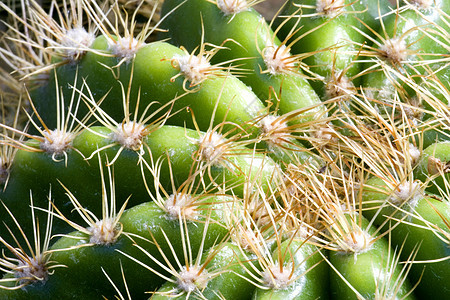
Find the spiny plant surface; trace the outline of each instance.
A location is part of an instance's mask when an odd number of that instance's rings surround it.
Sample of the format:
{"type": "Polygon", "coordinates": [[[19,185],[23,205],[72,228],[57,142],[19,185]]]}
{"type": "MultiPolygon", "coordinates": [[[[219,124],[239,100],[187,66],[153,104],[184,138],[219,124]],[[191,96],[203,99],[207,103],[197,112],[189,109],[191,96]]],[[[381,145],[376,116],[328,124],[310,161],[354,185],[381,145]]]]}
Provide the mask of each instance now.
{"type": "Polygon", "coordinates": [[[166,0],[162,3],[149,0],[65,0],[59,1],[9,0],[0,4],[5,29],[0,38],[0,94],[1,106],[0,129],[0,299],[428,299],[446,299],[450,293],[450,215],[449,2],[444,0],[377,1],[315,0],[288,0],[272,20],[265,20],[254,8],[261,0],[166,0]]]}

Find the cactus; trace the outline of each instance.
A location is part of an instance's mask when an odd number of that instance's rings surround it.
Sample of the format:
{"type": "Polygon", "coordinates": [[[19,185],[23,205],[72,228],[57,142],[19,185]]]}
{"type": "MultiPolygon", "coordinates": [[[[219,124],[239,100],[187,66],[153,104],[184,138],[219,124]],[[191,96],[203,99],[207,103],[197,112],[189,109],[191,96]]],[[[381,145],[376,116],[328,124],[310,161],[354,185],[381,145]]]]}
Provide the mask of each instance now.
{"type": "Polygon", "coordinates": [[[449,136],[449,7],[447,1],[393,1],[288,0],[272,20],[265,20],[257,11],[258,0],[166,0],[162,3],[149,0],[66,0],[62,1],[12,0],[0,4],[5,30],[0,39],[0,96],[2,112],[0,122],[0,249],[0,299],[405,299],[444,298],[450,293],[449,136]]]}

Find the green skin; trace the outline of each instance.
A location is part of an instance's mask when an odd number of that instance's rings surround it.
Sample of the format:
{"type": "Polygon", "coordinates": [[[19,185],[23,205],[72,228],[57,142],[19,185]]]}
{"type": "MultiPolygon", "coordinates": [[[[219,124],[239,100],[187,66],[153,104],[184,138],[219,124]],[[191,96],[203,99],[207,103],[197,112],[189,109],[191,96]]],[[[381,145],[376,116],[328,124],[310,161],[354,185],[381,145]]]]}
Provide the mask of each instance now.
{"type": "MultiPolygon", "coordinates": [[[[380,29],[381,25],[379,19],[380,16],[382,16],[391,11],[391,8],[396,8],[396,2],[391,0],[364,0],[360,1],[347,1],[347,3],[353,2],[351,9],[357,12],[361,12],[354,15],[366,24],[372,29],[376,31],[380,29]]],[[[368,34],[373,35],[373,33],[360,23],[359,27],[368,34]]]]}
{"type": "Polygon", "coordinates": [[[66,300],[75,300],[79,299],[94,300],[102,299],[97,295],[93,295],[89,289],[87,289],[83,286],[62,281],[54,280],[48,280],[43,284],[40,282],[30,285],[22,289],[16,290],[8,290],[0,288],[0,299],[5,300],[46,300],[50,299],[49,295],[55,295],[57,299],[66,300]]]}
{"type": "MultiPolygon", "coordinates": [[[[232,150],[234,154],[226,156],[228,161],[228,168],[222,164],[212,165],[209,167],[211,176],[206,173],[203,177],[206,184],[213,178],[217,184],[225,183],[227,187],[233,187],[233,193],[241,198],[246,193],[245,189],[249,187],[252,192],[256,186],[261,186],[265,191],[269,187],[272,176],[276,176],[277,165],[273,160],[260,153],[252,153],[252,151],[243,147],[238,146],[232,150]],[[247,183],[253,182],[257,183],[254,187],[250,188],[247,183]]],[[[154,159],[161,156],[165,157],[167,152],[172,166],[173,174],[175,174],[175,182],[183,182],[188,177],[190,168],[193,162],[193,155],[198,149],[198,144],[194,141],[198,140],[200,135],[195,131],[180,127],[170,126],[164,126],[159,129],[148,136],[147,143],[152,153],[154,159]]],[[[161,177],[160,181],[168,183],[170,178],[168,167],[164,166],[161,172],[161,177]]]]}
{"type": "MultiPolygon", "coordinates": [[[[376,19],[390,11],[390,7],[396,7],[394,2],[394,6],[390,0],[361,0],[359,1],[345,1],[345,11],[350,13],[361,20],[362,22],[357,21],[355,26],[369,35],[373,37],[373,33],[362,24],[364,23],[377,32],[380,27],[380,21],[376,19]]],[[[294,4],[312,5],[316,7],[317,1],[306,0],[290,0],[279,15],[282,16],[288,16],[297,11],[298,7],[294,6],[294,4]]],[[[275,19],[275,26],[278,26],[284,18],[275,19]]],[[[303,9],[303,15],[312,11],[308,9],[303,9]]],[[[296,15],[300,15],[298,11],[296,15]]],[[[290,28],[288,25],[286,28],[290,28]]]]}
{"type": "MultiPolygon", "coordinates": [[[[316,247],[299,240],[285,240],[273,253],[273,260],[277,262],[280,255],[285,256],[283,261],[285,264],[294,262],[295,270],[291,278],[296,278],[288,287],[281,289],[263,289],[257,288],[254,293],[252,299],[255,300],[266,300],[270,299],[275,300],[305,300],[328,299],[328,267],[322,258],[316,247]],[[308,271],[309,267],[313,269],[308,271]]],[[[288,267],[285,271],[290,272],[292,268],[288,267]]]]}
{"type": "MultiPolygon", "coordinates": [[[[443,38],[432,32],[435,25],[429,22],[436,23],[448,31],[448,26],[441,22],[440,17],[435,7],[421,12],[426,16],[424,18],[414,11],[410,10],[403,11],[398,15],[393,13],[384,19],[385,32],[380,31],[379,34],[384,38],[401,38],[407,46],[408,51],[414,54],[408,55],[407,60],[413,62],[409,64],[398,65],[393,67],[396,72],[400,72],[405,76],[411,75],[416,82],[431,91],[436,97],[442,101],[447,101],[441,92],[422,84],[423,79],[420,75],[428,75],[430,68],[436,70],[444,66],[442,62],[428,63],[425,67],[415,66],[414,61],[438,60],[449,51],[443,46],[438,44],[431,38],[421,32],[424,30],[428,31],[431,36],[439,40],[445,44],[443,38]],[[412,30],[416,25],[418,29],[412,30]],[[410,65],[414,66],[412,69],[410,65]]],[[[416,90],[400,79],[392,72],[387,77],[384,71],[380,68],[378,71],[369,73],[363,77],[363,85],[364,89],[372,91],[372,97],[381,101],[387,101],[392,102],[394,99],[394,92],[399,89],[405,89],[405,97],[412,97],[416,95],[416,90]]],[[[444,85],[448,87],[447,78],[448,80],[448,68],[444,68],[435,75],[444,85]]],[[[440,3],[440,8],[448,11],[449,8],[443,0],[444,4],[440,3]]],[[[425,101],[423,106],[427,109],[433,109],[425,101]]]]}
{"type": "Polygon", "coordinates": [[[430,88],[433,94],[434,95],[441,101],[446,104],[448,104],[448,92],[450,89],[450,70],[448,67],[444,67],[446,68],[443,68],[439,71],[435,72],[436,78],[439,82],[437,83],[432,82],[432,85],[427,86],[427,88],[430,88]],[[442,91],[446,91],[446,93],[444,92],[442,91]],[[437,85],[438,87],[435,86],[437,85]]]}
{"type": "MultiPolygon", "coordinates": [[[[365,251],[358,253],[338,251],[330,251],[329,259],[331,263],[344,278],[366,299],[376,299],[375,295],[377,288],[377,282],[381,287],[383,284],[390,284],[389,290],[396,288],[392,286],[400,275],[401,265],[396,265],[393,271],[387,260],[390,246],[385,239],[378,239],[372,246],[365,251]],[[393,277],[382,277],[387,276],[390,270],[393,277]]],[[[331,271],[330,276],[331,285],[330,288],[333,299],[358,299],[354,291],[339,276],[335,271],[331,271]]],[[[396,292],[396,299],[416,299],[413,295],[403,298],[411,289],[407,281],[396,292]]],[[[367,228],[369,222],[364,218],[362,218],[362,229],[367,228]]],[[[375,228],[368,229],[369,234],[373,234],[375,228]]],[[[392,256],[393,250],[390,251],[392,256]]]]}
{"type": "MultiPolygon", "coordinates": [[[[447,126],[444,125],[440,123],[439,124],[436,128],[424,128],[423,135],[418,135],[416,139],[416,141],[418,144],[422,143],[422,148],[425,149],[431,146],[432,144],[437,143],[447,142],[450,141],[450,131],[447,126]]],[[[435,118],[431,116],[428,118],[427,116],[425,122],[430,121],[434,123],[432,124],[437,124],[434,122],[435,118]]]]}
{"type": "MultiPolygon", "coordinates": [[[[86,287],[73,284],[60,280],[59,275],[53,277],[54,271],[64,268],[51,259],[51,254],[43,252],[48,263],[45,267],[48,271],[47,278],[32,281],[27,279],[20,279],[22,275],[14,273],[10,268],[5,268],[12,273],[0,273],[0,279],[7,280],[15,279],[15,281],[0,282],[0,299],[5,300],[25,300],[32,299],[41,300],[49,299],[49,296],[56,294],[58,299],[66,300],[87,299],[98,299],[98,297],[94,297],[86,287]],[[16,287],[22,284],[27,284],[21,288],[16,287]]],[[[28,255],[30,251],[26,254],[22,251],[27,248],[27,242],[22,241],[22,236],[13,242],[9,242],[9,245],[17,249],[22,249],[21,253],[28,255]]],[[[19,256],[12,255],[10,250],[5,247],[2,251],[4,258],[9,257],[18,259],[13,265],[18,266],[19,256]]],[[[30,235],[28,235],[28,240],[32,246],[34,245],[30,235]]],[[[2,235],[1,239],[6,239],[6,235],[2,235]]],[[[47,249],[39,249],[39,251],[47,251],[47,249]]],[[[8,218],[1,220],[6,223],[8,218]]],[[[42,245],[44,237],[40,239],[42,245]]],[[[34,248],[36,256],[38,250],[34,248]]],[[[35,218],[38,212],[35,212],[35,218]]],[[[9,227],[14,230],[15,227],[9,227]]],[[[41,226],[45,228],[47,226],[41,226]]],[[[34,259],[30,257],[28,259],[34,259]]]]}
{"type": "MultiPolygon", "coordinates": [[[[126,199],[130,197],[128,207],[148,201],[149,196],[144,183],[139,162],[139,154],[132,149],[124,148],[112,166],[112,170],[114,173],[115,187],[115,194],[118,201],[118,205],[122,205],[126,199]]],[[[118,154],[122,146],[114,142],[110,137],[112,131],[106,127],[100,126],[92,126],[89,130],[85,130],[75,139],[74,146],[87,158],[91,156],[96,150],[103,147],[112,146],[101,150],[101,157],[104,171],[105,183],[108,190],[109,188],[109,183],[107,179],[107,168],[105,168],[107,161],[111,162],[118,154]]],[[[100,178],[100,175],[97,154],[88,161],[90,166],[90,172],[95,174],[93,178],[100,178]]],[[[90,194],[84,199],[90,199],[91,204],[96,201],[91,198],[99,195],[101,186],[101,182],[97,179],[98,184],[94,194],[90,194]]],[[[101,206],[96,206],[93,211],[101,212],[101,206]]],[[[84,187],[80,185],[73,189],[78,191],[84,187]]],[[[150,177],[150,175],[144,166],[144,174],[150,177]]],[[[72,191],[69,186],[69,190],[72,191]]]]}
{"type": "MultiPolygon", "coordinates": [[[[435,73],[437,82],[435,81],[424,82],[424,87],[431,91],[431,94],[444,104],[448,105],[448,92],[450,89],[450,68],[446,67],[435,73]]],[[[427,148],[432,144],[437,142],[450,141],[450,131],[447,124],[447,127],[444,120],[444,124],[440,123],[433,122],[433,125],[438,124],[437,128],[427,129],[426,127],[423,136],[423,148],[427,148]]],[[[435,116],[426,114],[423,121],[432,121],[442,116],[446,115],[445,109],[440,108],[437,112],[437,117],[435,116]]],[[[433,111],[436,109],[429,104],[430,103],[424,102],[423,104],[424,108],[433,111]]]]}
{"type": "MultiPolygon", "coordinates": [[[[32,191],[33,206],[48,209],[48,197],[50,190],[54,204],[67,218],[76,222],[81,221],[62,185],[66,187],[83,206],[87,208],[95,214],[101,214],[101,202],[97,201],[101,193],[101,179],[97,156],[88,161],[83,158],[89,156],[100,147],[111,144],[110,140],[98,136],[86,129],[73,140],[72,147],[67,150],[67,160],[61,155],[57,157],[58,161],[53,160],[51,154],[44,152],[31,152],[23,150],[18,150],[13,163],[7,188],[1,195],[2,200],[18,220],[27,235],[32,236],[33,230],[30,218],[21,217],[24,211],[29,211],[30,201],[30,190],[32,191]]],[[[137,164],[138,156],[136,152],[131,150],[124,150],[114,164],[117,204],[120,208],[128,197],[132,196],[129,201],[130,206],[147,201],[149,197],[144,185],[140,169],[137,164]]],[[[109,184],[107,178],[107,171],[105,167],[107,156],[111,161],[120,147],[118,145],[103,151],[102,160],[105,176],[106,187],[109,193],[109,184]]],[[[54,218],[53,227],[53,232],[66,233],[72,229],[64,221],[54,218]]],[[[46,212],[35,210],[36,215],[42,220],[46,220],[46,212]]],[[[37,149],[41,148],[38,141],[31,140],[26,143],[37,149]]],[[[5,222],[15,231],[16,226],[11,224],[12,218],[5,218],[5,222]]],[[[3,225],[1,231],[3,237],[10,237],[3,225]]],[[[97,131],[103,134],[110,133],[107,129],[103,127],[97,131]]],[[[0,209],[2,215],[7,213],[2,205],[0,209]]],[[[41,232],[43,237],[45,227],[40,224],[41,232]]]]}
{"type": "MultiPolygon", "coordinates": [[[[19,150],[16,155],[7,189],[1,194],[1,198],[17,219],[28,236],[32,236],[32,225],[29,218],[21,218],[22,212],[29,210],[30,200],[30,189],[33,193],[34,206],[47,209],[49,191],[51,186],[52,197],[57,208],[68,218],[76,222],[81,221],[60,182],[69,190],[82,205],[97,215],[101,213],[101,202],[97,201],[101,192],[100,172],[96,155],[87,162],[77,151],[87,158],[98,149],[113,143],[109,136],[111,129],[98,126],[83,131],[73,141],[72,148],[67,151],[67,164],[63,161],[54,161],[47,152],[30,152],[19,150]]],[[[174,126],[163,126],[143,139],[155,162],[160,157],[165,157],[159,180],[168,193],[173,189],[171,182],[171,175],[167,161],[171,164],[176,189],[189,178],[191,167],[194,163],[193,155],[199,148],[196,142],[201,135],[196,131],[174,126]]],[[[223,165],[213,165],[208,168],[210,172],[202,176],[207,186],[213,178],[216,184],[226,183],[229,192],[241,197],[248,191],[252,191],[262,184],[262,188],[267,190],[278,167],[273,160],[261,153],[253,153],[250,149],[234,146],[233,155],[227,156],[228,168],[223,165]],[[253,187],[244,182],[256,183],[253,187]]],[[[147,201],[149,197],[147,189],[142,178],[141,168],[138,163],[139,155],[134,150],[124,149],[114,164],[115,192],[118,208],[129,198],[128,207],[147,201]]],[[[102,151],[102,164],[106,164],[106,156],[110,162],[118,153],[121,146],[117,144],[102,151]]],[[[55,218],[53,232],[66,233],[71,229],[65,222],[55,218]]],[[[144,165],[143,169],[149,189],[153,190],[153,176],[144,165]]],[[[36,211],[41,220],[46,220],[46,212],[36,211]]],[[[15,226],[10,218],[5,218],[5,222],[14,230],[15,226]]],[[[1,231],[6,240],[10,237],[4,226],[1,231]]],[[[39,148],[37,141],[29,141],[29,145],[39,148]]],[[[150,161],[150,155],[146,148],[145,160],[150,161]]],[[[8,215],[3,206],[0,206],[2,214],[8,215]]],[[[105,178],[107,191],[109,189],[109,182],[105,178]]],[[[107,178],[107,171],[104,166],[105,176],[107,178]]]]}
{"type": "Polygon", "coordinates": [[[199,293],[206,299],[228,299],[245,300],[250,298],[255,286],[248,281],[252,279],[248,272],[251,268],[249,259],[255,259],[255,257],[247,253],[245,257],[239,248],[231,243],[226,243],[205,251],[202,258],[204,263],[208,253],[215,250],[220,247],[220,251],[217,252],[212,260],[207,264],[206,271],[211,274],[225,270],[227,271],[209,280],[206,286],[201,292],[197,290],[188,297],[186,293],[178,289],[177,283],[167,282],[160,288],[156,292],[152,297],[151,300],[166,299],[200,299],[199,293]],[[178,290],[176,294],[180,293],[181,295],[177,297],[171,297],[166,293],[178,290]]]}
{"type": "MultiPolygon", "coordinates": [[[[320,51],[313,55],[304,59],[304,62],[309,65],[312,71],[326,78],[330,77],[333,70],[338,71],[348,68],[345,75],[349,78],[357,74],[361,71],[361,66],[357,63],[351,64],[355,58],[354,54],[349,53],[358,51],[357,46],[349,44],[349,41],[362,44],[365,38],[351,26],[361,27],[351,10],[361,11],[364,7],[360,6],[357,7],[349,7],[343,8],[347,11],[334,18],[330,18],[325,16],[317,17],[302,17],[296,28],[303,27],[289,40],[292,41],[312,29],[317,28],[317,29],[308,34],[292,46],[292,53],[312,53],[316,51],[320,51]],[[336,55],[333,55],[334,50],[322,51],[320,50],[335,46],[343,46],[336,50],[336,55]],[[327,25],[323,25],[326,21],[327,25]]],[[[299,15],[298,8],[293,4],[311,5],[315,7],[317,1],[313,0],[303,1],[294,0],[289,2],[280,14],[280,16],[299,15]]],[[[281,38],[285,38],[298,20],[298,18],[292,18],[284,25],[280,31],[281,38]]],[[[318,81],[311,84],[321,97],[325,97],[325,91],[323,81],[318,81]]],[[[302,13],[306,15],[316,13],[316,8],[303,8],[302,13]]],[[[359,84],[358,77],[354,81],[355,86],[359,84]]],[[[286,19],[282,18],[279,23],[286,19]]],[[[353,1],[346,1],[347,4],[353,1]]]]}
{"type": "MultiPolygon", "coordinates": [[[[57,110],[56,103],[57,103],[55,86],[55,77],[49,76],[48,80],[40,83],[33,88],[27,87],[29,92],[30,98],[33,104],[38,112],[40,117],[44,120],[49,121],[44,124],[48,125],[48,128],[57,128],[57,122],[56,117],[58,112],[57,110]]],[[[38,130],[33,126],[30,126],[28,133],[38,135],[40,134],[38,130]]],[[[40,124],[40,120],[34,114],[32,117],[36,124],[40,124]]],[[[70,99],[70,95],[67,91],[67,99],[70,99]]],[[[65,112],[69,111],[66,108],[65,112]]]]}
{"type": "MultiPolygon", "coordinates": [[[[435,100],[447,103],[447,93],[442,92],[449,89],[449,68],[444,66],[442,62],[430,63],[424,67],[419,66],[409,67],[409,65],[393,66],[397,71],[408,77],[406,73],[414,76],[413,78],[422,88],[427,90],[429,94],[425,97],[421,97],[422,101],[420,109],[435,111],[436,104],[432,104],[435,100]],[[425,99],[434,96],[436,98],[429,103],[425,99]],[[430,75],[430,71],[434,73],[426,80],[424,76],[430,75]],[[438,83],[440,85],[439,89],[435,88],[438,83]]],[[[387,77],[385,71],[381,70],[366,74],[363,79],[363,86],[369,98],[373,98],[382,103],[387,103],[392,104],[397,91],[401,92],[402,100],[411,99],[416,96],[416,89],[405,83],[392,72],[387,77]]],[[[403,35],[413,26],[420,26],[420,30],[428,30],[432,36],[435,25],[430,25],[429,22],[434,22],[438,24],[448,31],[448,26],[441,22],[437,9],[434,8],[420,12],[425,15],[426,20],[411,10],[402,12],[398,18],[393,14],[385,18],[384,22],[386,30],[386,35],[390,37],[399,37],[403,35]]],[[[409,45],[408,51],[412,51],[416,54],[408,56],[408,60],[414,62],[410,65],[415,65],[414,61],[427,60],[436,60],[442,58],[442,55],[448,52],[444,47],[438,44],[418,30],[415,30],[408,33],[403,39],[405,44],[409,45]]],[[[433,128],[431,128],[427,125],[418,127],[415,132],[420,133],[416,139],[417,143],[423,143],[423,148],[427,148],[433,143],[437,141],[447,141],[449,135],[446,127],[442,125],[436,126],[439,123],[432,122],[433,128]]],[[[420,121],[426,122],[437,118],[443,113],[438,111],[438,115],[425,113],[420,121]]],[[[448,1],[442,1],[437,3],[443,11],[449,11],[448,1]]],[[[386,105],[381,108],[386,110],[387,114],[391,112],[390,105],[386,105]]],[[[437,39],[444,39],[437,35],[433,35],[437,39]]],[[[384,32],[379,33],[385,38],[384,32]]],[[[429,189],[436,193],[436,190],[429,189]]]]}
{"type": "MultiPolygon", "coordinates": [[[[31,218],[27,217],[30,210],[30,192],[31,190],[33,201],[33,205],[47,210],[48,206],[48,198],[50,190],[55,205],[69,217],[73,206],[66,195],[64,190],[58,180],[64,183],[74,194],[78,199],[91,198],[90,194],[94,191],[100,192],[100,186],[99,175],[92,172],[87,162],[73,149],[67,150],[67,166],[64,160],[58,161],[54,161],[49,153],[43,152],[30,152],[22,150],[18,150],[11,167],[9,181],[6,190],[2,190],[0,194],[1,199],[18,221],[27,236],[33,236],[33,230],[31,218]],[[77,177],[77,181],[72,179],[77,177]]],[[[6,216],[2,218],[17,237],[20,236],[16,226],[2,204],[0,207],[0,215],[6,216]]],[[[41,236],[44,237],[45,223],[44,223],[47,218],[46,212],[35,209],[35,215],[40,221],[41,236]]],[[[53,227],[59,233],[66,233],[68,228],[64,221],[54,218],[53,227]]],[[[11,237],[3,224],[0,228],[0,235],[8,241],[11,237]]],[[[30,140],[27,144],[38,149],[40,144],[36,141],[30,140]]]]}
{"type": "MultiPolygon", "coordinates": [[[[150,242],[131,236],[136,243],[141,246],[159,261],[165,263],[153,241],[157,242],[164,254],[168,257],[171,264],[176,264],[168,243],[163,234],[164,232],[178,257],[182,257],[183,249],[179,219],[173,219],[153,202],[146,202],[125,211],[120,220],[124,232],[115,243],[108,245],[95,245],[54,252],[51,259],[68,267],[59,269],[49,278],[56,281],[85,286],[99,298],[103,295],[112,298],[116,291],[101,270],[102,267],[116,286],[121,287],[123,282],[120,265],[122,265],[128,287],[133,299],[147,299],[145,292],[154,290],[164,282],[162,278],[145,269],[129,258],[117,251],[120,251],[167,275],[169,275],[139,249],[133,245],[132,241],[125,235],[133,234],[149,240],[150,242]]],[[[204,249],[208,249],[227,235],[228,231],[224,222],[226,218],[224,214],[229,213],[228,206],[230,198],[224,197],[205,197],[199,202],[205,204],[198,207],[200,216],[197,221],[187,221],[184,236],[188,231],[190,245],[193,255],[197,255],[202,241],[204,249]],[[205,235],[205,222],[208,218],[210,221],[205,235]]],[[[52,246],[51,250],[64,249],[89,244],[89,237],[80,232],[73,232],[71,236],[83,238],[75,239],[67,236],[60,239],[52,246]]]]}
{"type": "MultiPolygon", "coordinates": [[[[422,261],[413,265],[409,275],[412,283],[421,282],[415,291],[415,293],[422,298],[427,297],[433,297],[437,299],[444,299],[450,291],[450,285],[448,281],[450,274],[450,260],[446,260],[438,262],[422,263],[425,261],[437,260],[449,257],[450,253],[450,249],[449,244],[443,241],[432,232],[421,218],[428,222],[449,233],[448,225],[445,224],[450,220],[450,206],[447,200],[440,201],[436,199],[426,196],[415,200],[416,203],[406,203],[401,206],[402,209],[412,213],[414,216],[408,215],[389,206],[387,206],[381,210],[373,224],[379,224],[386,220],[386,215],[395,220],[390,223],[397,225],[391,232],[393,246],[401,247],[405,242],[401,257],[402,260],[407,260],[409,255],[414,251],[414,247],[420,245],[415,261],[422,261]],[[397,220],[405,220],[397,224],[397,220]],[[421,279],[422,271],[424,272],[421,279]]],[[[374,188],[368,188],[363,194],[363,202],[370,203],[364,207],[369,207],[377,206],[387,198],[387,187],[380,178],[371,178],[366,182],[374,188]],[[382,188],[386,189],[386,194],[375,190],[382,188]]],[[[364,215],[368,218],[372,218],[375,214],[375,210],[367,210],[364,215]]],[[[425,154],[423,159],[425,162],[428,156],[425,154]]]]}
{"type": "MultiPolygon", "coordinates": [[[[176,188],[187,180],[191,174],[191,167],[195,162],[193,156],[199,148],[197,141],[203,133],[182,127],[165,125],[152,132],[144,138],[146,153],[143,158],[150,162],[150,154],[155,162],[161,157],[165,159],[161,167],[159,180],[167,191],[172,191],[171,174],[176,188]],[[170,170],[167,161],[170,161],[172,172],[170,170]]],[[[207,186],[213,178],[216,184],[226,183],[226,187],[232,187],[235,195],[242,197],[248,187],[244,182],[251,182],[260,183],[265,190],[269,187],[271,179],[278,167],[274,161],[260,153],[253,153],[250,149],[240,146],[229,145],[233,148],[233,155],[227,155],[227,161],[228,168],[223,165],[217,164],[210,165],[203,178],[207,186]]],[[[133,194],[134,199],[136,194],[146,197],[147,192],[143,185],[135,185],[142,180],[139,166],[136,166],[138,157],[134,151],[125,149],[119,158],[114,164],[115,168],[115,175],[125,184],[126,188],[116,188],[119,193],[125,189],[128,194],[133,194]]],[[[88,156],[93,150],[112,144],[110,139],[101,137],[92,132],[108,135],[112,131],[104,127],[93,127],[88,131],[84,131],[80,136],[86,140],[85,144],[77,148],[88,156]]],[[[103,151],[111,160],[116,154],[120,146],[116,145],[103,151]]],[[[152,175],[148,173],[147,182],[152,189],[152,175]]]]}
{"type": "MultiPolygon", "coordinates": [[[[137,52],[134,59],[123,63],[119,68],[114,68],[121,58],[109,57],[92,52],[88,52],[78,64],[67,64],[56,69],[59,85],[63,87],[74,84],[76,71],[78,70],[78,82],[76,86],[81,89],[84,78],[96,101],[109,94],[101,104],[101,108],[116,121],[121,121],[124,116],[122,103],[123,99],[119,83],[122,82],[126,91],[129,83],[131,71],[134,65],[130,103],[130,112],[135,110],[139,91],[140,95],[139,111],[142,112],[152,101],[158,101],[159,105],[151,106],[155,109],[186,93],[184,86],[191,91],[187,94],[175,101],[172,112],[181,111],[167,121],[167,124],[186,126],[193,128],[192,111],[196,117],[196,122],[201,130],[207,130],[213,118],[213,125],[217,125],[225,120],[237,124],[249,123],[265,110],[264,106],[255,94],[237,78],[228,74],[224,71],[217,71],[217,75],[211,75],[198,86],[189,88],[189,82],[183,83],[185,77],[181,76],[172,82],[171,78],[179,74],[179,70],[172,65],[170,60],[176,55],[183,55],[184,51],[165,42],[155,42],[141,46],[137,52]],[[111,68],[119,79],[115,79],[111,70],[111,68]]],[[[103,36],[98,36],[92,45],[92,49],[111,55],[107,38],[103,36]]],[[[38,107],[46,107],[46,98],[39,94],[33,99],[38,107]]],[[[87,111],[86,107],[81,107],[78,116],[83,116],[87,111]]],[[[71,89],[64,89],[66,99],[70,99],[71,89]]],[[[54,123],[55,119],[46,120],[50,125],[54,123]]],[[[227,125],[224,130],[235,128],[233,126],[227,125]]],[[[54,79],[50,79],[49,85],[54,84],[54,79]]],[[[247,129],[253,130],[250,125],[247,125],[247,129]]],[[[87,94],[86,88],[82,91],[87,94]]]]}
{"type": "MultiPolygon", "coordinates": [[[[396,206],[398,207],[394,207],[391,202],[396,200],[395,198],[389,199],[391,194],[393,193],[383,180],[377,177],[372,177],[365,182],[365,187],[362,195],[363,209],[363,214],[366,219],[373,220],[373,225],[380,226],[386,219],[386,217],[393,216],[397,213],[399,208],[405,210],[410,211],[414,209],[413,204],[409,200],[402,204],[397,202],[396,206]],[[381,205],[383,207],[380,209],[381,205]]],[[[410,199],[413,200],[418,200],[416,199],[410,199]]],[[[393,197],[396,195],[391,195],[393,197]]]]}
{"type": "MultiPolygon", "coordinates": [[[[225,15],[216,5],[205,0],[192,0],[185,3],[178,9],[167,17],[161,27],[169,29],[165,37],[169,37],[171,42],[191,50],[201,44],[202,22],[204,30],[204,42],[220,45],[227,39],[233,39],[224,45],[229,49],[221,50],[211,59],[215,63],[219,63],[238,59],[234,64],[251,71],[240,78],[243,82],[250,86],[255,93],[262,99],[274,99],[273,92],[277,93],[279,103],[275,103],[280,107],[277,113],[284,114],[296,110],[311,107],[307,112],[303,113],[301,118],[292,122],[298,123],[310,121],[325,114],[324,107],[320,105],[320,100],[300,71],[296,74],[279,74],[261,73],[267,68],[261,53],[268,43],[272,42],[276,47],[281,44],[262,16],[252,8],[233,15],[225,15]]],[[[181,3],[181,0],[170,0],[164,2],[162,9],[163,15],[181,3]]]]}
{"type": "Polygon", "coordinates": [[[289,163],[310,164],[319,168],[326,163],[317,155],[308,150],[308,149],[297,140],[293,140],[288,143],[284,143],[280,145],[269,146],[265,141],[260,148],[264,148],[267,152],[268,156],[278,163],[283,167],[287,166],[289,163]]]}
{"type": "MultiPolygon", "coordinates": [[[[406,261],[408,255],[413,251],[416,246],[421,245],[414,261],[418,261],[422,262],[413,265],[409,275],[411,283],[421,282],[414,291],[419,299],[444,299],[450,294],[450,283],[448,279],[450,276],[450,249],[447,237],[447,243],[438,238],[432,231],[425,228],[420,228],[416,226],[427,226],[418,218],[409,218],[405,220],[413,225],[401,223],[391,232],[393,244],[400,247],[404,241],[405,243],[401,258],[406,261]],[[432,260],[447,258],[446,260],[435,262],[432,260]],[[428,263],[422,263],[428,261],[428,263]]],[[[427,221],[450,234],[450,231],[447,224],[450,219],[450,206],[447,200],[441,201],[431,198],[425,198],[420,200],[415,208],[415,213],[427,221]],[[437,211],[441,214],[444,220],[438,215],[437,211]]]]}
{"type": "Polygon", "coordinates": [[[450,142],[446,141],[432,144],[423,151],[422,158],[418,166],[415,170],[415,176],[425,182],[430,176],[438,176],[433,178],[429,183],[426,190],[435,194],[440,194],[440,189],[445,192],[446,188],[445,181],[449,182],[450,176],[448,173],[445,173],[445,180],[442,176],[435,174],[430,174],[428,170],[432,171],[437,165],[432,161],[438,159],[444,166],[450,161],[450,142]],[[430,162],[430,157],[432,159],[430,162]]]}

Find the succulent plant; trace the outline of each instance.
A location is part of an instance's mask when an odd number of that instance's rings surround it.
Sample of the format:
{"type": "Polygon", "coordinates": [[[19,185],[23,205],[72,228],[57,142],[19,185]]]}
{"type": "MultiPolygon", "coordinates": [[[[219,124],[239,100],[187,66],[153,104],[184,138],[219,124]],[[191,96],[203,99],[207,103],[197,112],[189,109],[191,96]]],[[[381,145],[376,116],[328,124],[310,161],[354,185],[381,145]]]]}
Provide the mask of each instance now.
{"type": "Polygon", "coordinates": [[[447,0],[420,0],[400,1],[288,0],[271,20],[265,20],[255,8],[262,1],[238,0],[132,0],[65,0],[61,1],[9,0],[0,4],[5,29],[0,39],[0,95],[2,112],[0,121],[0,249],[0,299],[423,299],[428,296],[443,300],[450,292],[450,177],[449,38],[450,8],[447,0]]]}

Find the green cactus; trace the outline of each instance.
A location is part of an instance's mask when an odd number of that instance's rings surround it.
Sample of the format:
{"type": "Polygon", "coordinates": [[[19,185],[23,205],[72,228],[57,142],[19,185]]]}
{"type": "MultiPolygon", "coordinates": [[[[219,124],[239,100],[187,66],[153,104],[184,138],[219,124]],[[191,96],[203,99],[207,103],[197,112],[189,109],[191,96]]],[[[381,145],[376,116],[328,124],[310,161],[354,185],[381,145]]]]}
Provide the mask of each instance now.
{"type": "Polygon", "coordinates": [[[449,107],[448,93],[449,1],[380,1],[302,0],[288,1],[272,20],[266,20],[258,13],[258,0],[166,0],[162,3],[150,0],[48,0],[10,0],[0,3],[0,15],[7,20],[0,40],[0,99],[1,103],[0,132],[0,299],[405,299],[444,298],[449,294],[450,220],[448,167],[449,107]]]}

